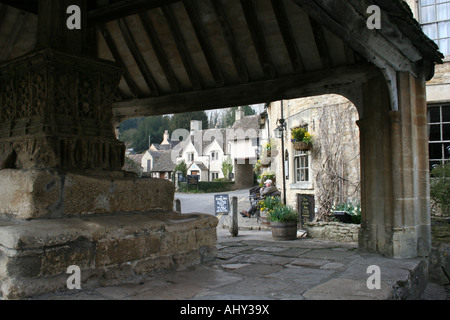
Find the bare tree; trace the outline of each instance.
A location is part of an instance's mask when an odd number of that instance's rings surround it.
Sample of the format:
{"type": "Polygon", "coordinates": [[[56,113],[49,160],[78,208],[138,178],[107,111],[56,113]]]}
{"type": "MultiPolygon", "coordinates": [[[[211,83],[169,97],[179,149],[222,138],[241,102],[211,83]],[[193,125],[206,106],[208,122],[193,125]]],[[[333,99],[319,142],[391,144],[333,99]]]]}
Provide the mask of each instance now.
{"type": "Polygon", "coordinates": [[[332,206],[338,203],[345,202],[360,198],[360,185],[359,162],[359,146],[355,121],[354,117],[355,109],[353,105],[349,103],[323,107],[319,115],[318,131],[316,129],[317,137],[314,142],[313,156],[318,164],[315,169],[316,195],[316,199],[319,209],[317,220],[327,220],[331,212],[332,206]]]}

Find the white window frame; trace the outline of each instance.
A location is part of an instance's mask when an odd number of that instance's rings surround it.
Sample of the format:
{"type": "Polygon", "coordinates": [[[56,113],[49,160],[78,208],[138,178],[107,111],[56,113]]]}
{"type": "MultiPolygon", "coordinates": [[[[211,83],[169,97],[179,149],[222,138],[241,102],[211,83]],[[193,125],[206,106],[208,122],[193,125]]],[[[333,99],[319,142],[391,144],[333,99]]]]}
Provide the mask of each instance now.
{"type": "Polygon", "coordinates": [[[445,162],[450,163],[450,158],[445,158],[450,152],[450,140],[444,140],[444,125],[448,126],[450,125],[450,121],[444,121],[443,114],[443,108],[450,109],[450,104],[429,104],[428,107],[428,113],[433,108],[439,108],[440,116],[439,122],[432,122],[430,116],[428,116],[428,130],[430,131],[431,126],[435,126],[439,125],[440,129],[440,135],[439,140],[430,140],[429,136],[429,144],[430,148],[435,145],[440,145],[441,149],[442,158],[432,158],[432,153],[430,152],[429,162],[431,171],[433,162],[435,166],[439,162],[441,164],[445,162]]]}
{"type": "Polygon", "coordinates": [[[306,151],[299,151],[293,150],[292,155],[293,162],[292,163],[292,173],[290,176],[292,183],[290,186],[291,189],[306,189],[310,190],[313,189],[312,174],[311,162],[312,158],[311,156],[311,152],[306,151]],[[298,178],[299,170],[307,170],[308,179],[303,181],[296,179],[298,178]],[[298,167],[298,163],[302,162],[301,161],[302,156],[307,159],[307,167],[298,167]]]}
{"type": "Polygon", "coordinates": [[[211,181],[215,180],[213,179],[218,179],[219,177],[219,172],[211,172],[211,181]]]}
{"type": "Polygon", "coordinates": [[[439,18],[438,7],[442,5],[446,5],[450,6],[450,0],[430,0],[434,3],[428,4],[423,4],[427,2],[424,0],[419,0],[418,5],[419,19],[421,24],[424,31],[432,40],[436,42],[446,57],[450,55],[450,47],[443,48],[440,44],[441,41],[445,40],[450,42],[450,33],[445,36],[440,36],[440,28],[443,28],[443,23],[450,23],[450,17],[443,19],[439,18]],[[422,9],[425,8],[431,8],[434,7],[434,19],[430,21],[424,21],[422,9]],[[430,34],[426,32],[426,27],[435,27],[436,37],[434,37],[430,34]]]}

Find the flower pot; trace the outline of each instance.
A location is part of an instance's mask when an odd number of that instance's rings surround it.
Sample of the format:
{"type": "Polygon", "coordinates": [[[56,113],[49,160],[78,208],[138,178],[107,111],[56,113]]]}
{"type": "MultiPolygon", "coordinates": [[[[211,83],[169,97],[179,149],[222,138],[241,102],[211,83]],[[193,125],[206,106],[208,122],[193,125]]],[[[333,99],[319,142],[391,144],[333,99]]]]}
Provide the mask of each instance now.
{"type": "Polygon", "coordinates": [[[308,143],[301,141],[295,141],[293,144],[295,150],[300,151],[308,151],[312,149],[312,143],[308,143]]]}
{"type": "Polygon", "coordinates": [[[352,216],[345,211],[334,211],[334,216],[340,221],[338,222],[347,223],[351,223],[352,221],[352,216]]]}
{"type": "Polygon", "coordinates": [[[274,240],[280,240],[282,241],[293,240],[297,239],[297,223],[295,222],[270,222],[270,224],[272,232],[272,236],[274,240]]]}

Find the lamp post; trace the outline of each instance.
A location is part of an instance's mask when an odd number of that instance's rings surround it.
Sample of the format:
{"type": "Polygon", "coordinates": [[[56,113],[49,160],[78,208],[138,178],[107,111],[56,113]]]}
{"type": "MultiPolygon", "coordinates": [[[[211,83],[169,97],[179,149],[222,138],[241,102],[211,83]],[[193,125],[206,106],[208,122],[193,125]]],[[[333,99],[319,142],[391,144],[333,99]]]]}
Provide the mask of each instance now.
{"type": "Polygon", "coordinates": [[[283,113],[283,101],[281,101],[281,119],[278,119],[277,123],[278,125],[276,129],[274,131],[275,137],[281,139],[282,145],[282,152],[281,150],[282,158],[282,172],[283,178],[282,176],[283,186],[283,201],[286,206],[286,191],[285,170],[285,159],[284,148],[285,150],[284,141],[284,132],[286,129],[286,125],[283,113]]]}

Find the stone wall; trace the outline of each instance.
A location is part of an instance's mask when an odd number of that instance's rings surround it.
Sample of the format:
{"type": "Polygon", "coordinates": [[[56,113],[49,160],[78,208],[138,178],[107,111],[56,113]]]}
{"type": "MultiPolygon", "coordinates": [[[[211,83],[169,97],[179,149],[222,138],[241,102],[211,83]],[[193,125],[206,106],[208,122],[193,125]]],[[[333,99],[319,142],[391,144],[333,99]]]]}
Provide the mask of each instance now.
{"type": "Polygon", "coordinates": [[[307,224],[307,232],[309,237],[316,238],[323,238],[335,241],[342,242],[358,242],[358,233],[360,228],[360,224],[347,224],[336,222],[320,222],[313,222],[307,224]]]}

